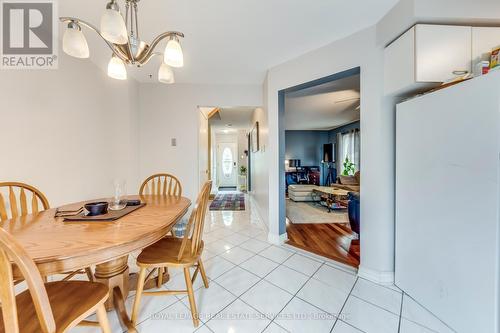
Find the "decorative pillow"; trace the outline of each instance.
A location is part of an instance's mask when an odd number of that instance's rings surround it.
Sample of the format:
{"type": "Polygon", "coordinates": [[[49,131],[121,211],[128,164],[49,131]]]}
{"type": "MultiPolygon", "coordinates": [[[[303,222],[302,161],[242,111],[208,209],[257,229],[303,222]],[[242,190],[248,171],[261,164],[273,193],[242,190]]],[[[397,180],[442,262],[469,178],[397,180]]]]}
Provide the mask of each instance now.
{"type": "Polygon", "coordinates": [[[359,184],[355,176],[345,176],[341,175],[340,177],[339,175],[340,180],[340,184],[347,185],[359,185],[359,184]]]}

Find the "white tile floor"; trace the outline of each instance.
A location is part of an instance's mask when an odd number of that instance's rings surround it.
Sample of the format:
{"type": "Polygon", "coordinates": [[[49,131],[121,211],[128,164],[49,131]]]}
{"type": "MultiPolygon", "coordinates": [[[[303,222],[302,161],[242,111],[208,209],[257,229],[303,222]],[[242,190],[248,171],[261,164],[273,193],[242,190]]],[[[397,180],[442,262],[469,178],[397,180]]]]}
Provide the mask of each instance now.
{"type": "MultiPolygon", "coordinates": [[[[381,286],[357,277],[353,271],[343,269],[327,259],[295,250],[288,246],[275,246],[268,243],[265,229],[253,205],[247,199],[247,210],[240,212],[208,212],[204,239],[206,243],[204,257],[205,266],[211,286],[205,290],[200,277],[195,284],[196,299],[201,321],[200,327],[195,329],[190,318],[189,305],[186,296],[144,297],[138,330],[142,333],[171,332],[213,332],[218,333],[261,332],[272,333],[276,332],[391,333],[446,333],[454,332],[397,288],[381,286]]],[[[183,288],[183,276],[180,270],[170,271],[171,279],[163,288],[183,288]]],[[[115,313],[109,312],[113,332],[122,332],[115,313]]],[[[97,328],[74,328],[73,333],[89,333],[100,332],[97,328]]],[[[135,295],[131,294],[127,301],[129,311],[135,295]]],[[[130,257],[131,271],[135,270],[134,257],[130,257]]]]}

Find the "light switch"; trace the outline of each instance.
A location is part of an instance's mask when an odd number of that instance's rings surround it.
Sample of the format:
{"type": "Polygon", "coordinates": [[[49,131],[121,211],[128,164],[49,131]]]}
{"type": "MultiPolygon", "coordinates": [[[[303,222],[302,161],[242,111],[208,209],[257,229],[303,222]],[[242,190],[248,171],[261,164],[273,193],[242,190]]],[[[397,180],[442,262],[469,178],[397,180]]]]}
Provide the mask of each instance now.
{"type": "Polygon", "coordinates": [[[177,147],[177,142],[176,138],[172,138],[171,141],[171,146],[175,147],[176,145],[177,147]]]}

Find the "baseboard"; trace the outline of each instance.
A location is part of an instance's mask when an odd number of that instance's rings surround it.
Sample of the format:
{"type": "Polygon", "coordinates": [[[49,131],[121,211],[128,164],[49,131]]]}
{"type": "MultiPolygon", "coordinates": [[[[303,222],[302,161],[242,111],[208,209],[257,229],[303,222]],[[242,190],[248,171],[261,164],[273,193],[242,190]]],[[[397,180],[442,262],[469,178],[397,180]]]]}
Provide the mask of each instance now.
{"type": "Polygon", "coordinates": [[[288,239],[287,233],[286,233],[279,235],[278,235],[270,233],[268,235],[268,241],[273,244],[277,245],[281,245],[285,243],[288,239]]]}
{"type": "Polygon", "coordinates": [[[358,270],[358,276],[381,285],[385,285],[389,286],[394,285],[395,278],[394,273],[395,272],[385,272],[373,270],[365,267],[360,266],[358,270]]]}

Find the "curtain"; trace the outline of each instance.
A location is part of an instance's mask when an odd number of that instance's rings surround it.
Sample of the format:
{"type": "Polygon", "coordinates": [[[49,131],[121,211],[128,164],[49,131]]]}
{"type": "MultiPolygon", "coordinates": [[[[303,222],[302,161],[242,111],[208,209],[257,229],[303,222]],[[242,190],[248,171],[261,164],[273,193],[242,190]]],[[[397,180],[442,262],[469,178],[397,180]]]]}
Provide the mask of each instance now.
{"type": "Polygon", "coordinates": [[[337,133],[336,144],[337,151],[336,152],[336,165],[337,177],[341,175],[342,173],[343,164],[344,158],[341,156],[344,156],[342,141],[342,135],[341,133],[337,133]]]}
{"type": "Polygon", "coordinates": [[[360,171],[360,131],[357,129],[345,133],[339,134],[339,139],[340,137],[339,146],[338,159],[340,166],[339,170],[341,175],[343,173],[344,169],[343,163],[348,157],[350,162],[354,163],[355,171],[360,171]]]}

